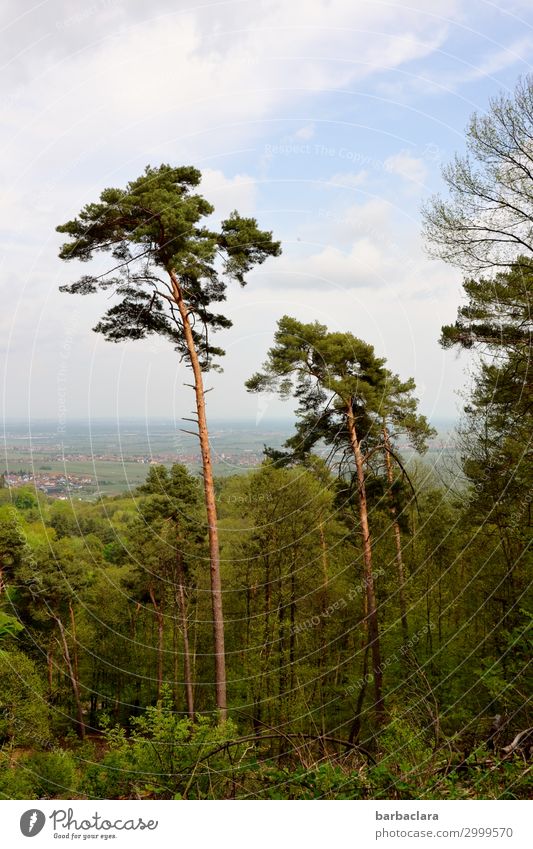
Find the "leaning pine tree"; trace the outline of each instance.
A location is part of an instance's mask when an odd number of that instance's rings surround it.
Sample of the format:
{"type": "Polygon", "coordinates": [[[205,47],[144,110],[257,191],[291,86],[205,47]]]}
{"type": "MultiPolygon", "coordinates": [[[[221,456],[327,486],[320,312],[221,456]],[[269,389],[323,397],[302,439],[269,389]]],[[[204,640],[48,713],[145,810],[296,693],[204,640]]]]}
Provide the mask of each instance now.
{"type": "Polygon", "coordinates": [[[279,319],[274,345],[269,351],[262,371],[252,376],[245,384],[250,392],[278,391],[283,398],[293,394],[299,401],[297,434],[287,442],[287,447],[306,454],[321,438],[335,450],[346,451],[353,464],[358,498],[366,599],[366,620],[374,683],[374,707],[377,724],[381,724],[384,718],[380,638],[372,559],[372,545],[369,525],[366,486],[364,439],[374,431],[373,415],[379,411],[385,377],[384,360],[376,357],[372,347],[349,333],[331,333],[320,323],[304,324],[289,316],[279,319]]]}
{"type": "MultiPolygon", "coordinates": [[[[426,439],[432,432],[423,416],[417,415],[413,381],[402,382],[385,368],[385,360],[376,356],[373,347],[349,333],[329,332],[325,326],[318,323],[305,324],[285,315],[279,320],[273,346],[269,351],[262,370],[251,377],[245,384],[250,392],[278,391],[283,398],[292,395],[298,399],[296,434],[284,443],[289,452],[266,451],[273,460],[281,464],[306,457],[318,443],[322,442],[330,448],[330,458],[335,458],[354,480],[359,509],[359,527],[362,545],[366,613],[364,627],[367,645],[371,652],[374,689],[374,708],[377,726],[383,722],[385,715],[382,674],[381,645],[373,565],[373,554],[367,494],[367,472],[369,460],[378,452],[384,450],[387,457],[399,458],[392,446],[393,436],[403,432],[418,450],[423,449],[426,439]]],[[[405,608],[402,601],[402,620],[406,623],[405,608]]]]}
{"type": "Polygon", "coordinates": [[[209,538],[211,590],[214,640],[216,703],[222,721],[227,713],[223,614],[217,517],[206,413],[203,376],[213,365],[213,357],[224,355],[223,350],[210,344],[209,332],[230,327],[232,322],[225,316],[212,311],[212,305],[225,300],[227,281],[232,279],[245,286],[247,272],[268,257],[280,255],[280,244],[272,239],[272,233],[259,230],[255,219],[242,217],[235,211],[214,231],[202,221],[214,211],[213,206],[194,190],[201,182],[201,173],[193,167],[173,168],[163,164],[158,168],[147,167],[143,175],[128,184],[125,189],[109,188],[101,193],[99,202],[87,204],[77,217],[56,228],[69,237],[59,253],[61,259],[88,261],[98,252],[106,253],[112,258],[112,268],[98,276],[85,275],[60,290],[74,294],[90,294],[109,289],[117,299],[94,328],[112,342],[141,339],[152,333],[167,338],[192,370],[203,472],[204,492],[209,538]]]}

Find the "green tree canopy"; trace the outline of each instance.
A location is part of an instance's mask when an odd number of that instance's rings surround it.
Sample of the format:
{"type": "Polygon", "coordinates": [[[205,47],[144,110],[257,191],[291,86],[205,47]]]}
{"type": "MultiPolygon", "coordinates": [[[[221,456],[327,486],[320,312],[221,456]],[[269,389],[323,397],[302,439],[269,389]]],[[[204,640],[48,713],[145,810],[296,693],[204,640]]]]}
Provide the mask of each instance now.
{"type": "Polygon", "coordinates": [[[210,344],[209,332],[231,327],[231,321],[222,314],[213,312],[211,305],[225,300],[227,281],[232,279],[244,286],[248,274],[254,266],[280,253],[280,246],[269,232],[259,230],[255,219],[242,217],[236,211],[222,222],[218,231],[210,228],[203,220],[211,216],[215,209],[202,195],[194,191],[201,181],[201,172],[193,167],[174,167],[163,165],[157,168],[147,167],[143,175],[129,183],[125,189],[109,188],[102,191],[99,202],[87,204],[75,218],[56,228],[69,237],[60,252],[61,259],[88,262],[96,253],[108,253],[114,262],[112,268],[100,275],[84,275],[74,283],[60,287],[63,292],[85,294],[111,290],[118,298],[118,302],[110,307],[94,329],[111,341],[134,340],[153,334],[161,335],[171,341],[182,355],[189,356],[180,316],[169,280],[160,277],[161,272],[172,273],[179,279],[192,321],[193,337],[205,371],[211,363],[210,356],[223,354],[223,350],[210,344]]]}

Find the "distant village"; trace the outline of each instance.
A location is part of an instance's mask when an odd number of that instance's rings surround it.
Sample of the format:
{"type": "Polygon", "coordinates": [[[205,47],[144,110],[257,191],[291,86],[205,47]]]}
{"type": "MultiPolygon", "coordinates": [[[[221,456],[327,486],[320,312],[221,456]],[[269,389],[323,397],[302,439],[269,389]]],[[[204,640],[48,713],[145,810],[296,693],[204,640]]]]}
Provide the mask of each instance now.
{"type": "MultiPolygon", "coordinates": [[[[168,465],[178,462],[192,469],[200,467],[201,455],[194,453],[185,454],[163,453],[155,455],[122,455],[115,453],[90,454],[86,453],[57,453],[49,446],[39,446],[37,450],[18,446],[8,448],[8,457],[11,452],[15,454],[9,470],[5,469],[2,476],[6,487],[12,489],[31,486],[49,496],[60,499],[66,499],[68,495],[77,492],[91,490],[98,486],[98,481],[104,471],[102,465],[106,463],[128,464],[133,463],[153,466],[161,464],[168,465]],[[12,469],[26,464],[25,455],[31,456],[39,454],[39,463],[61,463],[62,467],[74,462],[97,465],[96,475],[68,472],[64,469],[55,471],[44,467],[31,469],[18,468],[18,472],[12,469]]],[[[257,467],[263,459],[262,454],[251,450],[214,453],[214,464],[227,470],[238,469],[247,469],[257,467]]]]}
{"type": "MultiPolygon", "coordinates": [[[[150,454],[125,450],[121,452],[112,449],[89,452],[72,451],[65,453],[64,446],[48,441],[39,443],[34,442],[30,445],[13,444],[3,446],[7,469],[3,472],[4,485],[11,489],[29,486],[53,498],[66,499],[76,493],[83,498],[91,497],[100,490],[101,486],[111,484],[106,478],[106,464],[115,464],[113,483],[116,491],[116,466],[135,464],[150,466],[161,464],[169,466],[178,461],[192,471],[197,471],[201,466],[201,455],[197,452],[177,449],[150,454]],[[69,464],[87,464],[87,470],[78,468],[74,471],[69,471],[69,464]]],[[[215,473],[222,476],[242,472],[259,466],[264,459],[263,451],[256,445],[250,448],[231,446],[218,452],[213,444],[213,462],[215,473]]],[[[449,442],[447,435],[435,438],[430,444],[430,452],[442,453],[447,451],[449,442]]],[[[124,487],[127,483],[128,475],[124,469],[124,487]]],[[[409,450],[408,446],[401,445],[401,449],[409,450]]]]}
{"type": "Polygon", "coordinates": [[[16,473],[4,471],[3,476],[5,486],[11,489],[30,486],[48,495],[59,497],[66,497],[66,494],[83,489],[94,484],[94,479],[88,476],[49,471],[38,472],[34,474],[23,472],[16,473]]]}

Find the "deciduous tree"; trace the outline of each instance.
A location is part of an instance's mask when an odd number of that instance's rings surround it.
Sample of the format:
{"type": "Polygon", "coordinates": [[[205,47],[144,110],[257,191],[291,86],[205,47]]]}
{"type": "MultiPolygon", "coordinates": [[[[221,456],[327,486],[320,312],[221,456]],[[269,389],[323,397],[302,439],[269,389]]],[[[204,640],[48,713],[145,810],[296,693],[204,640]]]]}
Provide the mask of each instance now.
{"type": "Polygon", "coordinates": [[[466,132],[467,155],[455,157],[443,170],[443,176],[450,198],[433,197],[424,209],[425,233],[431,254],[470,271],[508,267],[521,255],[531,256],[533,249],[533,76],[529,75],[519,81],[513,95],[502,94],[491,99],[486,114],[473,114],[466,132]]]}

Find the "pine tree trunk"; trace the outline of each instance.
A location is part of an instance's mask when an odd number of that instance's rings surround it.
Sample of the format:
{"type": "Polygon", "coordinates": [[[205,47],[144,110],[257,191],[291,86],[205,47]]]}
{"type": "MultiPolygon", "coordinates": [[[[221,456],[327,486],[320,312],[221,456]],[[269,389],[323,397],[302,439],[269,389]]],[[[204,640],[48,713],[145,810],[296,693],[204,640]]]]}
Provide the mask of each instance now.
{"type": "Polygon", "coordinates": [[[392,522],[395,542],[396,557],[399,585],[399,592],[400,612],[403,644],[407,644],[409,637],[408,629],[407,610],[405,596],[405,581],[400,528],[398,520],[396,508],[393,501],[392,487],[394,479],[390,451],[390,444],[389,435],[386,426],[384,422],[383,431],[387,479],[389,487],[390,513],[392,518],[392,522]]]}
{"type": "Polygon", "coordinates": [[[279,711],[278,724],[283,725],[285,718],[286,680],[286,645],[285,609],[283,591],[283,583],[282,568],[280,564],[279,570],[277,591],[278,593],[278,630],[277,634],[278,638],[278,703],[279,711]]]}
{"type": "Polygon", "coordinates": [[[188,628],[186,600],[184,583],[185,579],[181,553],[178,549],[177,556],[177,577],[178,579],[177,598],[180,615],[183,644],[183,651],[184,659],[183,664],[184,670],[184,681],[187,709],[188,716],[193,722],[195,717],[194,712],[194,700],[192,678],[192,674],[188,628]]]}
{"type": "Polygon", "coordinates": [[[48,697],[51,698],[53,691],[53,646],[52,642],[50,642],[47,653],[47,673],[48,693],[48,697]]]}
{"type": "Polygon", "coordinates": [[[274,645],[274,636],[271,632],[271,613],[272,590],[269,558],[267,553],[265,563],[265,569],[263,581],[264,591],[264,603],[265,607],[264,620],[263,650],[263,662],[258,665],[261,670],[261,683],[264,679],[264,703],[259,698],[259,705],[264,704],[264,713],[268,722],[271,722],[271,708],[273,701],[271,698],[271,691],[274,681],[270,663],[272,648],[274,645]]]}
{"type": "Polygon", "coordinates": [[[361,684],[354,712],[354,716],[351,727],[348,739],[350,743],[358,743],[361,727],[361,720],[363,713],[363,706],[367,688],[368,680],[368,659],[369,649],[368,626],[368,599],[366,593],[363,597],[363,630],[361,638],[361,652],[363,652],[363,656],[361,676],[361,684]]]}
{"type": "Polygon", "coordinates": [[[72,653],[73,669],[76,679],[79,680],[79,672],[78,651],[77,644],[76,627],[74,611],[73,607],[71,602],[69,602],[69,610],[72,633],[72,640],[73,644],[72,649],[72,653]]]}
{"type": "Polygon", "coordinates": [[[79,683],[75,675],[72,663],[65,632],[62,620],[58,617],[54,617],[59,629],[61,637],[61,643],[66,664],[72,687],[76,708],[78,734],[82,741],[85,737],[85,726],[79,688],[79,683]]]}
{"type": "Polygon", "coordinates": [[[363,459],[357,434],[351,400],[347,406],[347,421],[350,440],[356,467],[360,519],[363,548],[364,573],[368,611],[368,626],[369,642],[372,658],[372,669],[374,681],[375,713],[378,725],[382,724],[384,717],[384,704],[382,692],[382,668],[381,664],[379,628],[373,574],[371,540],[368,521],[368,514],[363,459]]]}
{"type": "Polygon", "coordinates": [[[171,270],[170,277],[172,282],[173,296],[179,311],[191,366],[193,371],[203,475],[205,503],[207,516],[209,540],[211,592],[215,664],[215,698],[221,721],[225,721],[227,717],[226,677],[224,635],[224,622],[222,596],[217,515],[210,449],[205,407],[205,397],[202,372],[190,322],[188,309],[183,296],[177,275],[171,270]]]}
{"type": "MultiPolygon", "coordinates": [[[[321,519],[318,526],[319,532],[322,560],[323,582],[321,596],[321,613],[323,620],[323,624],[320,629],[321,649],[318,663],[320,671],[321,711],[321,724],[322,736],[326,737],[326,730],[324,704],[327,701],[326,688],[328,680],[328,646],[326,626],[326,613],[328,606],[328,585],[329,581],[328,572],[328,559],[326,542],[323,525],[323,520],[321,519]]],[[[324,755],[326,754],[324,747],[324,755]]]]}
{"type": "Polygon", "coordinates": [[[293,559],[291,566],[290,593],[290,620],[289,643],[289,662],[290,678],[289,689],[292,695],[294,691],[295,681],[295,627],[296,605],[295,570],[295,564],[293,559]]]}
{"type": "Polygon", "coordinates": [[[163,680],[163,666],[164,620],[163,613],[160,606],[157,604],[152,586],[149,590],[150,597],[156,615],[158,631],[157,664],[157,701],[161,699],[163,680]]]}
{"type": "Polygon", "coordinates": [[[368,655],[369,649],[369,644],[367,641],[364,648],[361,679],[361,684],[354,712],[354,718],[352,722],[348,739],[350,743],[358,744],[361,727],[361,721],[363,705],[366,692],[367,684],[368,655]]]}

